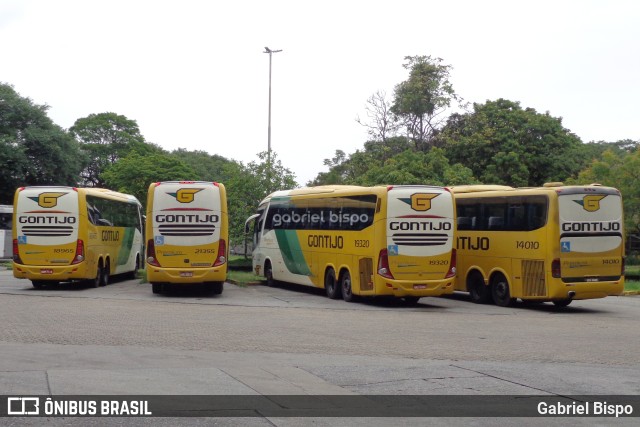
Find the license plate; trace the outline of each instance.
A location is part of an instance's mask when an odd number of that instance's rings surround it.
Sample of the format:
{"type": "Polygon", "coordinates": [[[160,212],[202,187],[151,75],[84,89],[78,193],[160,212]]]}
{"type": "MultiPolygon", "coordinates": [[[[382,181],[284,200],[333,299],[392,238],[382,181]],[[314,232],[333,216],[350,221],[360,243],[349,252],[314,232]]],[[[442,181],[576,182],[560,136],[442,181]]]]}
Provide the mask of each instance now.
{"type": "Polygon", "coordinates": [[[426,289],[427,287],[427,285],[421,284],[414,284],[413,289],[426,289]]]}
{"type": "Polygon", "coordinates": [[[192,277],[193,275],[193,273],[191,272],[180,272],[180,277],[192,277]]]}
{"type": "Polygon", "coordinates": [[[41,269],[40,272],[42,274],[53,274],[53,270],[51,269],[41,269]]]}

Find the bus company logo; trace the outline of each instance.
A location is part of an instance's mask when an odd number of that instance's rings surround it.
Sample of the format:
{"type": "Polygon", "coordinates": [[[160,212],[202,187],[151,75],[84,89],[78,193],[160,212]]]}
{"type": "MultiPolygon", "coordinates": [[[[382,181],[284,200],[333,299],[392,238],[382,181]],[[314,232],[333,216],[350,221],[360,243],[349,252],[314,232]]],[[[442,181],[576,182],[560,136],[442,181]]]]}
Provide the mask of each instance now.
{"type": "Polygon", "coordinates": [[[591,212],[597,212],[600,208],[600,201],[606,197],[606,195],[588,195],[584,196],[582,200],[573,200],[578,204],[582,206],[586,211],[591,212]]]}
{"type": "Polygon", "coordinates": [[[38,195],[38,197],[27,197],[36,202],[40,207],[45,208],[52,208],[57,206],[58,199],[68,193],[66,192],[46,192],[38,195]]]}
{"type": "Polygon", "coordinates": [[[193,202],[195,198],[195,194],[203,190],[202,188],[182,188],[173,193],[166,193],[168,194],[176,199],[180,203],[189,203],[193,202]]]}
{"type": "Polygon", "coordinates": [[[401,201],[410,205],[413,210],[421,212],[427,211],[431,209],[431,200],[438,196],[441,193],[416,193],[412,194],[410,198],[400,198],[401,201]]]}

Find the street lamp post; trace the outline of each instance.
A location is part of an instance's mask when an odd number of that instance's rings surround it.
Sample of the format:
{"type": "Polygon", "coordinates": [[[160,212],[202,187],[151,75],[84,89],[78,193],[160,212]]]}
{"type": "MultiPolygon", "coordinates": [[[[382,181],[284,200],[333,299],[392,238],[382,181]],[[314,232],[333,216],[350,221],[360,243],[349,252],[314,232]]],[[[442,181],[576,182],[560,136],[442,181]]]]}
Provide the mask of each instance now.
{"type": "MultiPolygon", "coordinates": [[[[268,154],[267,165],[268,169],[267,173],[268,177],[268,186],[271,187],[271,135],[271,95],[272,91],[271,86],[272,64],[272,54],[282,52],[282,50],[273,50],[265,46],[265,50],[263,53],[269,54],[269,89],[268,112],[268,149],[267,156],[268,154]]],[[[268,188],[269,193],[272,189],[268,188]]]]}

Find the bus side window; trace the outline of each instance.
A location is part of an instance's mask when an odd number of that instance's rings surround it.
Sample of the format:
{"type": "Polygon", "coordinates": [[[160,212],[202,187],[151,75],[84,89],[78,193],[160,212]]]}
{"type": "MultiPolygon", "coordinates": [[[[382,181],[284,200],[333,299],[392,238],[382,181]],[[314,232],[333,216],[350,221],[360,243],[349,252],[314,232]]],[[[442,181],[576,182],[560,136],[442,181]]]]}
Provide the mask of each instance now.
{"type": "Polygon", "coordinates": [[[458,217],[457,220],[458,230],[470,230],[471,228],[471,218],[467,217],[458,217]]]}
{"type": "Polygon", "coordinates": [[[502,217],[494,216],[490,216],[488,220],[488,229],[491,230],[501,230],[503,227],[503,219],[502,217]]]}

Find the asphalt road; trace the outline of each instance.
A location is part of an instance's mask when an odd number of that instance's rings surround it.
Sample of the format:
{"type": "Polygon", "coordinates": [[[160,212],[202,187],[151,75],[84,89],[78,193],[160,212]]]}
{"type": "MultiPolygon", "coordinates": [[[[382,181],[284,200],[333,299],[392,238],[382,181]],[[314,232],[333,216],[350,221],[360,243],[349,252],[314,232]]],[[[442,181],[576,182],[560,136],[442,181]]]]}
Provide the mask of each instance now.
{"type": "MultiPolygon", "coordinates": [[[[367,300],[354,303],[326,299],[321,291],[293,286],[266,287],[258,286],[241,287],[227,283],[222,295],[214,296],[195,289],[178,289],[159,296],[152,294],[149,284],[121,280],[99,289],[73,284],[35,290],[28,281],[14,279],[9,271],[0,271],[0,383],[3,395],[485,395],[542,395],[571,397],[585,395],[640,395],[640,296],[628,296],[576,302],[561,310],[550,304],[508,308],[472,304],[464,293],[445,298],[423,298],[415,308],[393,300],[367,300]]],[[[425,420],[416,418],[389,419],[255,417],[249,418],[184,418],[179,424],[216,425],[414,425],[425,420]]],[[[633,419],[589,418],[499,419],[501,425],[594,425],[634,425],[633,419]]],[[[123,419],[87,418],[51,418],[52,425],[121,425],[175,425],[176,418],[123,419]]],[[[430,418],[430,425],[467,425],[470,419],[430,418]]],[[[0,425],[39,425],[36,419],[2,418],[0,425]]],[[[472,420],[475,425],[494,425],[495,419],[481,418],[472,420]]]]}

